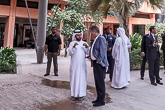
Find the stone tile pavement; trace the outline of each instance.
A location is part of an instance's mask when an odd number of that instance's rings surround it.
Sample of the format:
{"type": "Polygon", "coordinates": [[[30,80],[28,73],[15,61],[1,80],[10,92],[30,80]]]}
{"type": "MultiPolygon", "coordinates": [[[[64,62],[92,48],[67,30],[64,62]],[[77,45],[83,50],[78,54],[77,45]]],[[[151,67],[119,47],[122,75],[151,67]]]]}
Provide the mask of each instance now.
{"type": "MultiPolygon", "coordinates": [[[[30,49],[16,48],[18,67],[18,74],[0,74],[0,110],[165,110],[165,85],[159,85],[156,87],[150,84],[148,75],[148,71],[146,71],[145,76],[145,80],[140,80],[139,71],[131,71],[131,84],[126,88],[121,90],[117,90],[110,87],[110,82],[107,75],[105,80],[106,84],[106,105],[101,107],[93,107],[91,101],[95,100],[95,89],[92,69],[90,66],[90,61],[87,61],[88,65],[88,86],[87,95],[83,101],[81,102],[78,101],[74,102],[70,100],[69,79],[69,75],[70,57],[64,57],[63,51],[60,57],[58,57],[59,67],[59,76],[57,77],[53,75],[53,67],[52,72],[50,76],[44,77],[46,66],[46,57],[44,57],[44,64],[36,64],[36,57],[34,49],[30,49]],[[112,102],[110,102],[110,97],[112,102]]],[[[164,79],[161,81],[165,83],[165,75],[161,69],[160,76],[164,79]]]]}

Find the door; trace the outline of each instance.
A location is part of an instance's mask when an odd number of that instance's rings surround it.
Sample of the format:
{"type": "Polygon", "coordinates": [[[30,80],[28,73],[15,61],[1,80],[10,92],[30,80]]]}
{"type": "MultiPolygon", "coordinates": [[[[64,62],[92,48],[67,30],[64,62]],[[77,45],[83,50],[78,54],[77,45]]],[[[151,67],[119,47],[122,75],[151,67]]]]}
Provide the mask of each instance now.
{"type": "Polygon", "coordinates": [[[0,47],[4,46],[3,45],[4,39],[5,28],[5,25],[6,24],[2,23],[0,25],[0,47]]]}

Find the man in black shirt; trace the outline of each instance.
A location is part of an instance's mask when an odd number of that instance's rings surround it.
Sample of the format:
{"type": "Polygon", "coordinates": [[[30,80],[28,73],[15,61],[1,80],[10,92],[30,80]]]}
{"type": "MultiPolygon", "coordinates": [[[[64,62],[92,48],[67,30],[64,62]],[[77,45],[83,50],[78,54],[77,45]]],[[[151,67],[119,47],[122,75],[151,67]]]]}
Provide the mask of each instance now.
{"type": "Polygon", "coordinates": [[[54,71],[55,76],[58,76],[58,69],[57,56],[61,55],[60,54],[61,46],[61,40],[60,36],[56,34],[55,27],[52,27],[51,32],[52,30],[52,34],[51,34],[46,38],[45,49],[45,55],[46,55],[48,60],[47,65],[46,74],[43,76],[47,76],[50,75],[50,71],[52,59],[53,57],[54,71]]]}

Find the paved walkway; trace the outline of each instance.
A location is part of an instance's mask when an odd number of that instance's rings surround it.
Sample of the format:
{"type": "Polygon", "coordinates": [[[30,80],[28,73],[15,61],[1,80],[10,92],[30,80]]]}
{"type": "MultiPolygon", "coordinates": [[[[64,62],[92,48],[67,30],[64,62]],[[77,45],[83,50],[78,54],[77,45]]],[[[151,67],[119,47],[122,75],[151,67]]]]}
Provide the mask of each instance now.
{"type": "MultiPolygon", "coordinates": [[[[76,102],[70,101],[69,79],[69,75],[70,57],[64,57],[63,53],[58,59],[59,65],[59,76],[57,77],[53,76],[53,67],[52,72],[50,76],[44,77],[46,66],[46,57],[43,64],[36,64],[36,59],[35,50],[31,49],[25,49],[17,48],[16,52],[18,56],[17,58],[18,64],[18,74],[0,74],[0,110],[165,110],[165,86],[158,85],[157,87],[151,85],[149,81],[148,75],[148,71],[146,71],[145,81],[139,80],[139,71],[131,71],[131,84],[126,88],[121,90],[117,90],[110,87],[110,83],[107,75],[106,81],[106,105],[101,107],[93,107],[91,101],[93,101],[96,96],[92,69],[90,66],[90,61],[88,61],[88,86],[87,95],[82,102],[76,102]]],[[[165,83],[165,75],[161,69],[160,75],[163,79],[164,85],[165,83]]]]}

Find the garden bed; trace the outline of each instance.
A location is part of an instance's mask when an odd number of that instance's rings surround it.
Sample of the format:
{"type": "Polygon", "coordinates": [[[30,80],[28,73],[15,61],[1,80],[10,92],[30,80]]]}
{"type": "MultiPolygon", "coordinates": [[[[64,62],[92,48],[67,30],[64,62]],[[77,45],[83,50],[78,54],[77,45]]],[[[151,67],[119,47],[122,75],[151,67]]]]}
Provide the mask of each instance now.
{"type": "Polygon", "coordinates": [[[16,74],[17,73],[16,69],[17,71],[16,67],[17,68],[16,60],[16,56],[15,49],[8,47],[5,48],[1,47],[0,50],[0,74],[16,74]]]}

